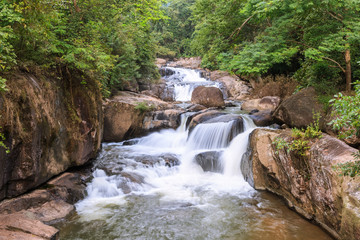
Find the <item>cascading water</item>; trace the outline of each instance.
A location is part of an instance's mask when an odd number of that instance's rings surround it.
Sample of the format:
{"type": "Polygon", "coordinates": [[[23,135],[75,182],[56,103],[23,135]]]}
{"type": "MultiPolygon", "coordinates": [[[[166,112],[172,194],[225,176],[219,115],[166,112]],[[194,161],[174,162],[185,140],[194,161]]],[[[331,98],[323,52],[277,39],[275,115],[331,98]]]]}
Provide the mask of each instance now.
{"type": "Polygon", "coordinates": [[[241,240],[294,239],[331,239],[318,228],[299,217],[271,195],[255,191],[243,178],[240,171],[240,160],[247,148],[249,135],[254,126],[251,120],[243,115],[244,131],[229,140],[230,133],[234,130],[232,121],[225,123],[208,123],[200,124],[193,129],[190,136],[185,126],[186,117],[184,114],[181,126],[176,130],[163,130],[139,139],[135,145],[126,146],[121,143],[104,144],[102,152],[97,161],[97,168],[93,174],[93,180],[87,186],[88,197],[76,204],[77,215],[73,216],[66,224],[61,226],[60,239],[237,239],[241,240]],[[198,159],[205,164],[211,158],[211,166],[207,169],[199,164],[198,159]]]}
{"type": "Polygon", "coordinates": [[[194,89],[199,86],[209,86],[216,87],[221,89],[221,84],[217,82],[210,81],[200,76],[200,72],[190,69],[178,68],[166,67],[163,72],[169,73],[173,73],[163,77],[166,81],[167,87],[169,89],[173,89],[174,100],[177,101],[186,102],[191,101],[191,96],[194,89]]]}

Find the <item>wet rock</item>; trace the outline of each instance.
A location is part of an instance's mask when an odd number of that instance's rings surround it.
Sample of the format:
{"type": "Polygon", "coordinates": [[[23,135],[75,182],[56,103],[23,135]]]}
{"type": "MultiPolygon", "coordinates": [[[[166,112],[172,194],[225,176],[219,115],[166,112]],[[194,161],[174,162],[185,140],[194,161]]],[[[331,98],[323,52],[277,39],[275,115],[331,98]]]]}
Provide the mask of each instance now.
{"type": "Polygon", "coordinates": [[[13,240],[28,239],[45,240],[43,239],[53,240],[58,239],[58,235],[59,231],[56,228],[46,225],[40,221],[32,219],[22,214],[8,214],[0,216],[0,239],[13,240]]]}
{"type": "Polygon", "coordinates": [[[267,96],[260,99],[258,99],[246,100],[241,106],[242,109],[248,111],[255,110],[253,109],[262,110],[267,110],[274,111],[278,106],[280,102],[280,98],[276,96],[267,96]]]}
{"type": "Polygon", "coordinates": [[[152,131],[168,128],[176,129],[180,124],[180,115],[184,113],[184,111],[182,110],[171,109],[167,110],[161,111],[156,111],[149,114],[144,118],[142,127],[144,130],[149,132],[152,131]]]}
{"type": "Polygon", "coordinates": [[[323,114],[323,106],[318,102],[316,93],[314,88],[308,88],[304,89],[296,94],[291,96],[283,101],[275,111],[273,116],[276,121],[280,123],[284,123],[292,127],[303,128],[307,126],[312,123],[313,123],[314,119],[313,117],[314,113],[318,113],[323,114]]]}
{"type": "Polygon", "coordinates": [[[198,104],[194,104],[190,105],[187,109],[187,111],[192,112],[198,112],[206,109],[206,107],[202,105],[198,104]]]}
{"type": "Polygon", "coordinates": [[[313,220],[323,227],[337,239],[358,240],[360,235],[358,229],[360,229],[360,215],[358,209],[360,209],[360,198],[359,191],[360,179],[339,176],[339,173],[331,166],[349,161],[353,161],[352,153],[356,152],[356,149],[350,147],[339,140],[328,135],[324,134],[323,138],[311,141],[311,146],[306,157],[302,158],[285,150],[278,150],[277,154],[272,143],[277,136],[288,140],[291,135],[291,130],[274,130],[258,129],[253,132],[250,139],[251,151],[249,159],[252,172],[242,172],[249,181],[256,189],[267,190],[283,197],[289,206],[305,217],[313,220]]]}
{"type": "Polygon", "coordinates": [[[159,163],[161,160],[158,156],[146,155],[142,155],[134,157],[134,160],[137,162],[139,162],[145,165],[150,166],[154,166],[154,165],[159,163]]]}
{"type": "Polygon", "coordinates": [[[163,77],[170,76],[176,73],[175,72],[173,69],[169,68],[160,68],[159,71],[161,76],[163,77]]]}
{"type": "Polygon", "coordinates": [[[192,94],[191,101],[193,103],[202,105],[206,107],[224,107],[225,105],[223,93],[222,94],[221,90],[215,87],[208,87],[200,86],[195,88],[192,94]]]}
{"type": "Polygon", "coordinates": [[[123,145],[125,146],[129,146],[137,144],[139,141],[139,139],[129,139],[131,140],[127,140],[123,141],[123,145]]]}
{"type": "Polygon", "coordinates": [[[145,183],[144,182],[144,177],[138,174],[131,172],[121,172],[121,176],[128,179],[129,180],[134,183],[141,184],[145,183]]]}
{"type": "Polygon", "coordinates": [[[165,162],[165,166],[171,167],[180,165],[180,160],[179,160],[177,155],[173,154],[166,154],[158,156],[163,159],[165,162]]]}
{"type": "Polygon", "coordinates": [[[197,125],[211,119],[222,115],[226,115],[226,113],[220,112],[216,110],[205,110],[195,114],[188,118],[187,127],[188,125],[189,131],[189,132],[197,125]]]}
{"type": "Polygon", "coordinates": [[[203,171],[215,172],[222,173],[223,171],[223,166],[221,162],[221,158],[222,152],[220,151],[210,151],[206,152],[200,153],[195,156],[195,160],[197,164],[198,164],[202,167],[203,171]]]}
{"type": "Polygon", "coordinates": [[[265,110],[263,111],[259,111],[254,113],[248,116],[250,116],[250,117],[254,122],[257,126],[268,126],[274,123],[272,115],[273,112],[270,110],[265,110]]]}

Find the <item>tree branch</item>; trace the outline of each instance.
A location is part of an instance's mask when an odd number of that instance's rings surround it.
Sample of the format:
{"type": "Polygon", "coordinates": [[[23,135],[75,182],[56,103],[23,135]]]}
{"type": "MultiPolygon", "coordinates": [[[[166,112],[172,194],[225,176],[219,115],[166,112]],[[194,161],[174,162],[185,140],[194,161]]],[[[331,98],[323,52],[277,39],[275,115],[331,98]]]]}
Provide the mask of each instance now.
{"type": "Polygon", "coordinates": [[[333,13],[329,11],[326,11],[330,16],[339,21],[342,23],[343,23],[343,20],[341,14],[340,17],[337,16],[333,13]]]}
{"type": "Polygon", "coordinates": [[[235,37],[238,36],[238,35],[243,27],[249,22],[254,15],[251,16],[244,21],[241,26],[234,31],[230,36],[229,39],[233,38],[235,35],[235,37]]]}

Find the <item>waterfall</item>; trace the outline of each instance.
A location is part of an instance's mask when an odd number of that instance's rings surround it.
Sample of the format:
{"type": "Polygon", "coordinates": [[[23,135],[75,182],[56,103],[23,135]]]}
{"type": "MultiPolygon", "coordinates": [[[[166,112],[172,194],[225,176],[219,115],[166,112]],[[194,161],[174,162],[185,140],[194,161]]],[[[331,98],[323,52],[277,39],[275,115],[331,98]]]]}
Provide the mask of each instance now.
{"type": "Polygon", "coordinates": [[[175,101],[187,102],[191,100],[191,96],[194,89],[199,86],[207,86],[216,87],[221,89],[222,87],[221,83],[211,81],[201,77],[200,72],[191,69],[177,68],[167,67],[162,70],[167,73],[173,73],[171,74],[167,74],[163,77],[166,81],[167,87],[169,89],[173,89],[173,97],[175,101]]]}

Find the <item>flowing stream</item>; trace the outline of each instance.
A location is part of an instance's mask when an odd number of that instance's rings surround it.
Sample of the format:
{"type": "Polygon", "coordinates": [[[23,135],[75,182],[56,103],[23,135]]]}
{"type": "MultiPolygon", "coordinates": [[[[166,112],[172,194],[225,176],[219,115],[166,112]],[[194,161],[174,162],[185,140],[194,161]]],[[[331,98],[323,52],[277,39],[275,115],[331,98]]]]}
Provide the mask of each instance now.
{"type": "Polygon", "coordinates": [[[87,187],[88,196],[76,204],[76,213],[65,222],[59,225],[61,239],[95,239],[195,239],[280,240],[307,239],[325,240],[331,238],[319,228],[311,224],[290,210],[279,200],[271,194],[256,191],[243,179],[240,169],[241,157],[247,148],[249,135],[255,126],[247,117],[243,116],[244,129],[236,130],[239,134],[232,134],[234,130],[233,121],[225,123],[205,123],[197,125],[190,134],[185,125],[187,115],[183,114],[181,126],[176,130],[163,130],[135,140],[136,144],[114,143],[103,144],[103,149],[96,162],[96,169],[93,174],[93,178],[87,187]]]}
{"type": "Polygon", "coordinates": [[[199,86],[207,86],[216,87],[222,89],[222,85],[218,82],[211,81],[206,79],[201,76],[200,72],[191,69],[177,68],[170,67],[166,67],[162,69],[165,74],[164,78],[166,81],[168,91],[172,91],[173,98],[175,101],[186,102],[191,100],[191,96],[194,89],[199,86]]]}

